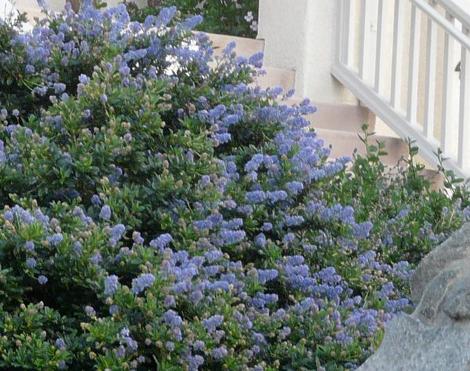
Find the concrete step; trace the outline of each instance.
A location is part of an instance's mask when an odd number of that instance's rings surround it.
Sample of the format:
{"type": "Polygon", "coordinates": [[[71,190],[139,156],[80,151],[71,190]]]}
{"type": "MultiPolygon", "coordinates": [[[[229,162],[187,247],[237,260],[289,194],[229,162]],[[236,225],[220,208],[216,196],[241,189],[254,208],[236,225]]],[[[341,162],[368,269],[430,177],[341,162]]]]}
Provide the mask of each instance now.
{"type": "Polygon", "coordinates": [[[41,9],[37,4],[35,0],[16,0],[15,2],[14,0],[14,5],[17,10],[22,13],[27,13],[28,22],[33,23],[36,18],[41,19],[45,17],[45,14],[41,12],[41,9]]]}
{"type": "MultiPolygon", "coordinates": [[[[366,107],[356,105],[324,103],[318,102],[312,102],[317,108],[316,113],[307,116],[314,128],[323,128],[333,130],[357,133],[362,131],[361,126],[368,123],[369,131],[375,130],[375,115],[370,112],[366,107]]],[[[291,105],[298,104],[303,100],[295,97],[287,100],[286,103],[291,105]]]]}
{"type": "Polygon", "coordinates": [[[256,81],[256,85],[258,85],[264,89],[271,87],[275,87],[279,86],[283,88],[285,92],[295,88],[295,78],[296,74],[294,70],[286,69],[271,67],[264,67],[265,74],[257,77],[256,81]]]}
{"type": "Polygon", "coordinates": [[[431,187],[433,190],[437,190],[445,188],[444,187],[444,176],[439,172],[435,170],[431,169],[425,169],[421,171],[421,175],[425,178],[428,179],[431,183],[431,187]]]}
{"type": "Polygon", "coordinates": [[[258,52],[264,52],[264,40],[245,38],[227,35],[208,33],[209,37],[213,43],[216,55],[220,55],[227,44],[228,44],[234,40],[236,44],[235,51],[239,56],[249,57],[258,52]]]}
{"type": "MultiPolygon", "coordinates": [[[[325,145],[330,145],[332,148],[330,156],[332,158],[337,158],[343,156],[352,156],[356,149],[358,154],[364,155],[366,154],[366,150],[357,133],[345,131],[320,128],[314,128],[319,137],[325,141],[325,145]]],[[[381,157],[382,161],[386,164],[392,166],[396,165],[399,160],[403,157],[407,157],[409,152],[407,144],[399,138],[388,137],[386,136],[375,135],[370,137],[369,142],[370,144],[374,144],[378,141],[384,143],[384,150],[388,155],[381,157]]]]}

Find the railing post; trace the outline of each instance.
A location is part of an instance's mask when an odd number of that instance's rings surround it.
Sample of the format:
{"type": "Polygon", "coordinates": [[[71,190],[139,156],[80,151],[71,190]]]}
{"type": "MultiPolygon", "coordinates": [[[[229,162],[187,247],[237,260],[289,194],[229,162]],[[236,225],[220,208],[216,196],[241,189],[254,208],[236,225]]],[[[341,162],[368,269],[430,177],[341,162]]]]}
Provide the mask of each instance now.
{"type": "MultiPolygon", "coordinates": [[[[430,17],[428,18],[427,27],[427,50],[426,59],[427,63],[426,70],[425,105],[424,130],[424,135],[428,138],[433,138],[434,134],[435,120],[435,111],[436,79],[437,57],[437,29],[435,24],[430,17]]],[[[434,5],[434,1],[430,3],[434,5]]]]}
{"type": "Polygon", "coordinates": [[[374,80],[374,85],[376,92],[380,93],[380,75],[381,71],[382,53],[382,44],[383,22],[383,13],[384,5],[383,0],[378,0],[377,24],[376,46],[376,50],[374,80]]]}
{"type": "Polygon", "coordinates": [[[400,106],[401,92],[401,87],[403,46],[403,0],[395,0],[394,15],[394,28],[393,42],[392,65],[391,88],[391,104],[396,108],[400,106]]]}
{"type": "MultiPolygon", "coordinates": [[[[458,62],[455,51],[455,43],[454,39],[450,37],[448,33],[444,34],[444,54],[443,77],[443,97],[442,108],[441,131],[441,148],[446,156],[457,157],[458,149],[459,123],[458,117],[459,105],[459,97],[458,90],[459,82],[454,69],[458,62]]],[[[450,13],[446,12],[446,17],[451,24],[455,26],[455,18],[450,13]]]]}
{"type": "Polygon", "coordinates": [[[360,25],[359,40],[359,57],[358,66],[359,76],[364,79],[364,72],[366,60],[369,56],[367,55],[366,50],[368,50],[368,46],[366,42],[366,34],[367,12],[367,4],[368,6],[367,0],[361,0],[360,3],[361,10],[360,11],[360,16],[359,21],[360,25]]]}
{"type": "Polygon", "coordinates": [[[408,91],[407,114],[407,119],[413,127],[417,124],[418,93],[419,77],[419,69],[421,30],[421,16],[415,4],[412,4],[411,15],[410,45],[409,62],[408,91]]]}
{"type": "MultiPolygon", "coordinates": [[[[461,62],[460,85],[460,104],[459,127],[459,150],[458,163],[465,170],[470,171],[470,50],[462,46],[461,51],[461,62]]],[[[463,32],[466,36],[470,36],[470,29],[464,27],[463,32]]]]}
{"type": "Polygon", "coordinates": [[[339,27],[340,40],[339,47],[340,56],[339,61],[347,65],[350,65],[351,57],[351,26],[350,22],[351,14],[351,0],[337,0],[340,8],[340,19],[338,27],[339,27]]]}

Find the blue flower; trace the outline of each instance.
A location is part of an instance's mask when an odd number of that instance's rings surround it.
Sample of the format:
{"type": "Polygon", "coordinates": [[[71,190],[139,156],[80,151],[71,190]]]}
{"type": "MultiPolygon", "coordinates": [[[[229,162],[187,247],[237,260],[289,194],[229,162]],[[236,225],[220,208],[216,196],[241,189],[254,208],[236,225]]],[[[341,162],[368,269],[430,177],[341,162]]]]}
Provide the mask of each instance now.
{"type": "Polygon", "coordinates": [[[208,262],[211,263],[216,262],[214,261],[220,260],[223,256],[223,255],[222,251],[218,250],[213,250],[206,252],[204,255],[208,262]]]}
{"type": "Polygon", "coordinates": [[[200,231],[207,229],[211,229],[213,225],[213,223],[209,220],[201,220],[197,221],[194,221],[193,224],[194,228],[200,231]]]}
{"type": "Polygon", "coordinates": [[[128,76],[130,73],[130,68],[126,65],[124,65],[119,68],[119,73],[120,73],[122,77],[128,76]]]}
{"type": "Polygon", "coordinates": [[[196,15],[188,18],[181,23],[181,27],[188,30],[192,30],[193,29],[203,21],[203,19],[201,15],[196,15]]]}
{"type": "Polygon", "coordinates": [[[301,216],[295,215],[293,216],[286,216],[285,221],[286,225],[289,227],[298,226],[304,223],[304,218],[301,216]]]}
{"type": "MultiPolygon", "coordinates": [[[[161,9],[159,14],[155,20],[154,23],[156,27],[164,27],[168,25],[171,21],[175,15],[178,9],[174,6],[170,7],[164,8],[161,9]]],[[[150,22],[146,20],[146,22],[150,23],[150,22]]]]}
{"type": "Polygon", "coordinates": [[[144,242],[144,238],[142,237],[140,232],[134,231],[132,235],[132,238],[135,244],[140,245],[142,245],[144,242]]]}
{"type": "Polygon", "coordinates": [[[166,233],[159,236],[155,239],[150,242],[149,245],[154,248],[156,249],[163,250],[173,241],[173,239],[171,235],[167,233],[166,233]]]}
{"type": "Polygon", "coordinates": [[[57,338],[55,342],[55,345],[58,349],[63,350],[67,347],[66,346],[65,341],[61,338],[57,338]]]}
{"type": "Polygon", "coordinates": [[[272,223],[266,222],[264,223],[263,224],[263,225],[261,229],[262,231],[267,232],[271,231],[273,227],[272,223]]]}
{"type": "Polygon", "coordinates": [[[288,196],[286,192],[282,190],[278,190],[280,191],[274,191],[266,192],[267,198],[273,203],[281,201],[286,200],[288,196]]]}
{"type": "Polygon", "coordinates": [[[252,203],[261,203],[265,201],[266,199],[266,193],[263,191],[253,191],[251,192],[247,192],[245,198],[246,196],[246,201],[252,203]]]}
{"type": "Polygon", "coordinates": [[[231,141],[231,134],[229,133],[218,133],[214,135],[214,138],[218,144],[223,144],[227,143],[231,141]]]}
{"type": "Polygon", "coordinates": [[[120,332],[120,340],[121,344],[125,344],[130,351],[133,352],[137,350],[138,348],[138,343],[130,336],[130,332],[128,328],[124,327],[120,332]]]}
{"type": "Polygon", "coordinates": [[[169,310],[164,313],[163,318],[166,323],[172,327],[178,327],[178,328],[182,326],[183,322],[182,318],[178,315],[178,313],[173,310],[169,310]]]}
{"type": "Polygon", "coordinates": [[[45,0],[37,0],[37,4],[40,5],[38,6],[44,9],[47,9],[48,7],[47,1],[45,0]]]}
{"type": "Polygon", "coordinates": [[[228,355],[228,352],[225,346],[219,346],[221,347],[214,348],[211,352],[211,356],[216,360],[220,360],[224,358],[228,355]]]}
{"type": "Polygon", "coordinates": [[[166,297],[165,295],[164,306],[168,308],[169,307],[174,307],[176,305],[176,301],[174,296],[172,295],[167,295],[166,297]]]}
{"type": "Polygon", "coordinates": [[[80,256],[82,253],[82,245],[79,241],[75,241],[73,244],[73,251],[76,255],[80,256]]]}
{"type": "Polygon", "coordinates": [[[100,252],[97,252],[89,258],[90,262],[95,265],[99,265],[102,261],[102,254],[101,256],[100,252]]]}
{"type": "Polygon", "coordinates": [[[40,285],[44,285],[48,282],[48,278],[44,275],[39,275],[37,279],[37,280],[40,285]]]}
{"type": "Polygon", "coordinates": [[[65,91],[66,87],[66,85],[62,83],[54,83],[54,92],[57,94],[63,93],[65,91]]]}
{"type": "Polygon", "coordinates": [[[100,97],[101,104],[102,102],[103,104],[107,103],[108,99],[107,95],[106,94],[102,94],[100,97]]]}
{"type": "Polygon", "coordinates": [[[277,294],[271,294],[257,293],[253,299],[253,305],[258,308],[264,308],[266,305],[270,305],[278,302],[278,298],[279,299],[277,294]]]}
{"type": "Polygon", "coordinates": [[[219,327],[220,327],[224,320],[224,316],[220,315],[214,315],[202,321],[205,328],[209,333],[213,332],[219,327]]]}
{"type": "Polygon", "coordinates": [[[288,182],[286,185],[288,192],[294,195],[296,195],[301,192],[304,188],[304,186],[302,182],[298,181],[291,181],[293,182],[288,182]]]}
{"type": "Polygon", "coordinates": [[[87,316],[92,317],[96,315],[96,313],[95,309],[91,306],[88,305],[84,307],[85,311],[85,312],[87,316]]]}
{"type": "Polygon", "coordinates": [[[99,216],[101,219],[105,220],[109,220],[111,217],[111,210],[110,206],[106,205],[104,205],[101,209],[99,216]]]}
{"type": "Polygon", "coordinates": [[[83,74],[80,74],[79,79],[79,81],[80,83],[85,85],[89,83],[90,80],[89,77],[83,74]]]}
{"type": "Polygon", "coordinates": [[[261,233],[257,235],[254,240],[256,246],[261,247],[259,248],[263,248],[265,247],[267,243],[266,236],[262,233],[261,233]]]}
{"type": "Polygon", "coordinates": [[[370,236],[369,235],[369,234],[373,227],[373,224],[370,222],[363,222],[365,223],[355,224],[353,226],[353,233],[356,238],[361,239],[365,239],[370,236]]]}
{"type": "Polygon", "coordinates": [[[195,356],[189,355],[187,358],[189,366],[189,370],[193,371],[194,370],[199,370],[199,369],[204,363],[204,357],[200,355],[193,355],[195,356]]]}
{"type": "Polygon", "coordinates": [[[235,244],[240,242],[245,238],[246,234],[244,231],[242,231],[236,230],[238,231],[230,230],[222,230],[219,234],[219,235],[222,240],[224,245],[228,245],[235,244]]]}
{"type": "Polygon", "coordinates": [[[288,233],[284,236],[283,241],[286,244],[288,244],[294,241],[295,239],[295,235],[292,233],[288,233]]]}
{"type": "Polygon", "coordinates": [[[126,227],[122,224],[117,224],[111,229],[110,233],[110,237],[109,241],[111,245],[111,246],[115,246],[117,243],[122,237],[122,236],[125,232],[126,227]]]}
{"type": "Polygon", "coordinates": [[[258,269],[258,280],[261,284],[265,284],[266,282],[271,281],[277,278],[279,274],[279,272],[275,269],[265,269],[267,270],[258,269]]]}
{"type": "Polygon", "coordinates": [[[104,287],[105,287],[104,291],[104,295],[107,296],[112,296],[117,290],[119,286],[118,276],[114,275],[109,275],[111,276],[106,277],[104,283],[104,287]]]}
{"type": "Polygon", "coordinates": [[[28,258],[27,260],[26,258],[26,266],[31,269],[34,269],[35,268],[37,264],[36,259],[32,258],[28,258]]]}
{"type": "Polygon", "coordinates": [[[132,280],[132,291],[134,294],[138,294],[142,292],[147,288],[152,286],[155,280],[155,276],[153,274],[147,273],[143,273],[145,274],[142,274],[138,277],[132,280]]]}
{"type": "Polygon", "coordinates": [[[34,74],[35,72],[36,71],[34,66],[29,64],[25,66],[25,72],[28,74],[34,74]]]}
{"type": "Polygon", "coordinates": [[[35,249],[35,245],[33,241],[27,241],[24,246],[25,250],[29,252],[33,252],[35,249]]]}
{"type": "Polygon", "coordinates": [[[166,342],[165,343],[165,347],[168,351],[172,352],[173,350],[174,352],[175,346],[174,342],[168,341],[166,342]]]}
{"type": "Polygon", "coordinates": [[[62,242],[64,238],[62,234],[61,233],[57,233],[53,235],[48,237],[47,239],[52,246],[57,246],[62,242]]]}
{"type": "Polygon", "coordinates": [[[109,307],[109,313],[110,315],[114,315],[119,313],[119,306],[114,304],[109,307]]]}

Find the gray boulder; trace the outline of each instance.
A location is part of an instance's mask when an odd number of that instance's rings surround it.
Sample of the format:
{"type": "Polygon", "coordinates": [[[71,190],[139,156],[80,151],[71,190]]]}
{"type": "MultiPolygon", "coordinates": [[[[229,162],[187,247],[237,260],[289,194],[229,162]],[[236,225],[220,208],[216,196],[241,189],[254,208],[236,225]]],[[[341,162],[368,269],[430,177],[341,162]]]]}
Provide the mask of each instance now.
{"type": "Polygon", "coordinates": [[[358,370],[363,371],[379,370],[396,371],[400,370],[441,371],[457,371],[470,370],[470,223],[465,225],[447,240],[425,257],[418,267],[412,279],[411,285],[413,301],[418,304],[414,312],[410,315],[405,314],[398,316],[386,325],[384,339],[378,351],[367,360],[358,370]]]}

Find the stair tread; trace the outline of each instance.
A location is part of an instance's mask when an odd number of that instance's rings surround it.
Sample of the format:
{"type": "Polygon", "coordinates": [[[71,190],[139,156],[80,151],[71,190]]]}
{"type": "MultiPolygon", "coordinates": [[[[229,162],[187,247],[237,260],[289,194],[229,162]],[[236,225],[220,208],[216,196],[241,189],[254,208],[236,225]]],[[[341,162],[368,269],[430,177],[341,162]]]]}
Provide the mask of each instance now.
{"type": "MultiPolygon", "coordinates": [[[[352,156],[355,150],[356,150],[358,154],[365,155],[366,151],[365,147],[357,133],[345,131],[320,128],[314,128],[319,138],[323,139],[326,145],[331,145],[331,150],[330,157],[335,158],[343,156],[352,156]]],[[[384,149],[388,154],[382,157],[382,159],[387,165],[395,165],[402,157],[406,157],[408,154],[408,146],[404,141],[399,138],[377,135],[372,135],[369,139],[369,143],[375,143],[378,141],[384,143],[384,149]]]]}
{"type": "Polygon", "coordinates": [[[239,55],[243,56],[248,57],[264,50],[264,40],[247,38],[221,34],[207,33],[207,34],[212,42],[215,49],[215,55],[220,54],[226,45],[233,41],[236,43],[235,52],[239,55]]]}
{"type": "Polygon", "coordinates": [[[26,13],[27,17],[29,21],[30,22],[34,21],[36,18],[41,19],[45,17],[45,15],[37,4],[36,1],[32,0],[14,0],[16,1],[12,1],[13,7],[18,11],[22,13],[26,13]]]}

